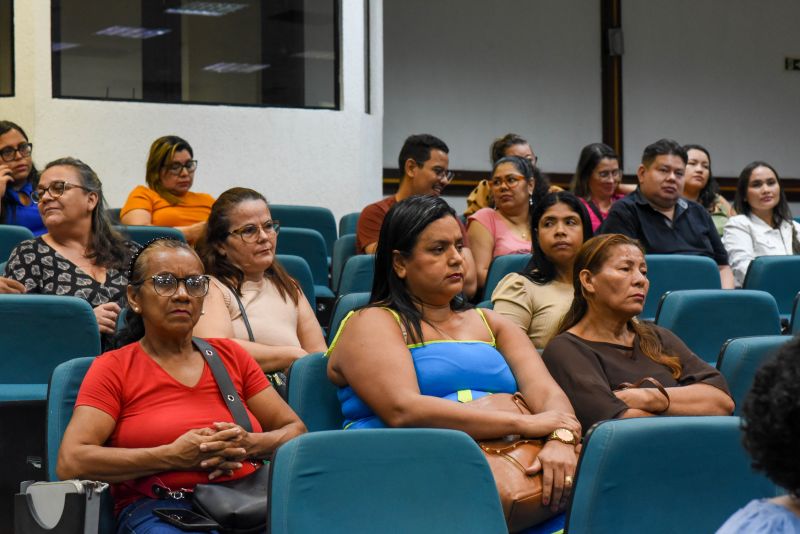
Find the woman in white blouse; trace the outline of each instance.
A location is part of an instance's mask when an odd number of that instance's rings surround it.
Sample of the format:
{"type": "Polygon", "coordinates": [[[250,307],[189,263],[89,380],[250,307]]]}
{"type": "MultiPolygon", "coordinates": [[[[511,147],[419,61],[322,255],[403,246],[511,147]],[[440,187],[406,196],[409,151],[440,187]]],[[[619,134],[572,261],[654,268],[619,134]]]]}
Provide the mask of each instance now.
{"type": "Polygon", "coordinates": [[[800,253],[800,243],[798,239],[800,225],[793,220],[785,195],[780,184],[778,174],[772,166],[762,161],[755,161],[745,167],[739,177],[735,199],[735,209],[741,214],[730,218],[724,227],[723,242],[728,253],[737,288],[742,286],[749,265],[756,257],[768,255],[790,255],[800,253]]]}

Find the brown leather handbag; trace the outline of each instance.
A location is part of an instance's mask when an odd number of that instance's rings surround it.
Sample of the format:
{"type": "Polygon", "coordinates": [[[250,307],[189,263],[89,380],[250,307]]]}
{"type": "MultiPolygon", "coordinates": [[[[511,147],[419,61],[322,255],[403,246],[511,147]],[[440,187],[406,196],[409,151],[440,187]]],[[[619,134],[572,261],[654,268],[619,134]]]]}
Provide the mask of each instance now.
{"type": "MultiPolygon", "coordinates": [[[[556,514],[547,506],[542,506],[542,470],[532,471],[532,467],[545,443],[545,439],[529,439],[516,436],[507,436],[506,438],[489,440],[478,440],[479,445],[485,454],[495,480],[509,531],[514,532],[524,529],[542,522],[556,514]]],[[[481,409],[503,411],[519,414],[533,415],[520,393],[510,394],[499,393],[486,396],[471,402],[471,406],[481,409]]]]}

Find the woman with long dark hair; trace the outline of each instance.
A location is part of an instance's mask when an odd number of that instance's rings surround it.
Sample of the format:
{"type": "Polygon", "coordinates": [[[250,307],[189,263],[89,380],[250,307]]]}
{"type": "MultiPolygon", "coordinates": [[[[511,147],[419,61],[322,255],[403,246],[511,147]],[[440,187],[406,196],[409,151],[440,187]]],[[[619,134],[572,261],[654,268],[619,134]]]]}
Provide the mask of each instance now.
{"type": "Polygon", "coordinates": [[[34,239],[21,242],[11,253],[5,272],[6,276],[22,283],[27,293],[77,296],[87,301],[94,309],[104,347],[110,346],[111,336],[115,331],[117,319],[128,282],[126,274],[129,258],[138,245],[124,240],[113,228],[107,214],[101,183],[95,172],[82,161],[72,158],[61,158],[48,163],[32,196],[47,229],[47,233],[34,239]]]}
{"type": "Polygon", "coordinates": [[[205,301],[204,313],[195,328],[195,334],[202,337],[218,337],[234,339],[254,357],[264,371],[284,371],[295,360],[309,353],[327,350],[321,328],[309,303],[296,281],[288,274],[275,257],[280,221],[273,220],[265,196],[251,189],[237,187],[225,191],[212,206],[206,234],[198,245],[198,250],[208,274],[212,275],[209,293],[205,301]]]}
{"type": "Polygon", "coordinates": [[[576,170],[571,183],[570,190],[583,202],[591,221],[591,232],[595,233],[607,216],[613,202],[634,190],[635,186],[627,184],[621,184],[621,173],[619,157],[611,147],[602,143],[592,143],[584,147],[581,151],[576,170]]]}
{"type": "Polygon", "coordinates": [[[570,399],[584,429],[604,419],[639,417],[659,415],[731,415],[734,405],[725,381],[720,373],[697,356],[676,336],[668,330],[655,325],[639,321],[636,316],[641,313],[649,286],[644,250],[638,241],[621,234],[605,234],[588,240],[580,250],[573,269],[574,300],[558,329],[559,334],[546,346],[543,357],[548,369],[570,399]],[[632,384],[647,387],[628,387],[632,384]]]}
{"type": "Polygon", "coordinates": [[[777,172],[771,165],[762,161],[754,161],[743,169],[738,179],[735,200],[735,207],[740,214],[730,218],[725,226],[722,241],[727,251],[737,287],[741,287],[751,262],[758,256],[787,255],[800,254],[800,224],[794,221],[777,172]]]}
{"type": "Polygon", "coordinates": [[[548,193],[535,207],[531,217],[530,226],[533,237],[533,251],[530,261],[522,272],[509,274],[499,282],[492,295],[492,301],[496,312],[507,317],[525,331],[535,347],[544,347],[552,336],[571,303],[573,294],[572,279],[573,263],[582,244],[593,236],[589,217],[580,200],[568,192],[548,193]]]}
{"type": "Polygon", "coordinates": [[[697,202],[707,209],[720,235],[723,235],[723,229],[729,218],[736,215],[736,211],[732,208],[730,204],[719,192],[719,186],[714,177],[712,171],[710,153],[705,147],[697,144],[689,144],[683,146],[688,158],[684,178],[683,198],[697,202]]]}
{"type": "Polygon", "coordinates": [[[32,160],[33,145],[29,141],[28,136],[20,126],[10,121],[0,121],[0,223],[17,225],[29,228],[35,236],[43,235],[47,231],[43,223],[35,202],[32,197],[33,191],[38,179],[38,172],[32,160]]]}
{"type": "Polygon", "coordinates": [[[386,427],[436,427],[460,430],[479,440],[511,435],[546,437],[560,429],[569,440],[550,439],[539,456],[545,473],[544,504],[557,508],[566,504],[576,464],[574,445],[581,432],[568,401],[542,365],[540,357],[519,328],[493,311],[470,308],[460,296],[464,281],[461,231],[454,212],[442,198],[431,196],[413,196],[394,205],[384,219],[377,247],[373,288],[367,307],[347,315],[329,351],[328,376],[338,387],[346,429],[386,427]],[[469,401],[494,393],[512,393],[519,390],[536,413],[530,416],[472,408],[469,401]]]}

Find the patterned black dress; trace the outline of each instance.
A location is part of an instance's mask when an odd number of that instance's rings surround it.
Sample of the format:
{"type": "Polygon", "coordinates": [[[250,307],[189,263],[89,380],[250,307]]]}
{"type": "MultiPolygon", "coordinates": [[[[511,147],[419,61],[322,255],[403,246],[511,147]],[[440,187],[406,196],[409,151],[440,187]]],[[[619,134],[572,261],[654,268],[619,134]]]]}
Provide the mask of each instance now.
{"type": "MultiPolygon", "coordinates": [[[[99,282],[47,244],[42,238],[38,237],[18,244],[11,253],[5,271],[5,276],[16,280],[24,284],[27,293],[74,296],[86,300],[93,308],[104,303],[114,302],[124,308],[126,297],[126,289],[128,282],[126,269],[109,268],[106,272],[106,279],[104,283],[99,282]]],[[[110,348],[111,336],[103,334],[102,339],[103,350],[110,348]]],[[[126,241],[125,246],[129,248],[131,254],[140,247],[136,243],[126,241]]]]}

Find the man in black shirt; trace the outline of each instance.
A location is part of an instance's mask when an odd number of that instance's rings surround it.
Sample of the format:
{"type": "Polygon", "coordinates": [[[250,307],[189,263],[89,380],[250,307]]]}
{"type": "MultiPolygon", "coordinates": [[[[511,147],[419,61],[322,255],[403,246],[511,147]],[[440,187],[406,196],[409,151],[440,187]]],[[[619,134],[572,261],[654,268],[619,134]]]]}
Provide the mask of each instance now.
{"type": "Polygon", "coordinates": [[[733,274],[728,264],[727,253],[708,212],[700,204],[682,199],[684,172],[687,161],[687,154],[679,144],[673,140],[663,139],[646,147],[642,157],[642,162],[637,171],[639,186],[635,192],[613,204],[606,219],[598,233],[620,233],[639,240],[649,254],[683,254],[707,256],[715,260],[719,268],[722,288],[734,288],[733,274]]]}

